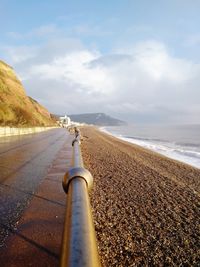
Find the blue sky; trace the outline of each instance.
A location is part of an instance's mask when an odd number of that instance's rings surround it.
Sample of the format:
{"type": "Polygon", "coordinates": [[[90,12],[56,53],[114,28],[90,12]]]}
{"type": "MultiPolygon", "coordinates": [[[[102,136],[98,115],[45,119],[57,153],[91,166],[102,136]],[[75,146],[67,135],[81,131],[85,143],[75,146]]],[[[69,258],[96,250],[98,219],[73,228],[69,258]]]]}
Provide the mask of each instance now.
{"type": "Polygon", "coordinates": [[[46,25],[55,25],[62,30],[67,35],[73,37],[80,37],[82,41],[88,45],[96,44],[103,52],[110,52],[112,47],[127,41],[134,42],[138,40],[155,39],[165,42],[170,46],[174,54],[182,54],[182,56],[193,57],[192,50],[187,48],[187,41],[193,37],[199,34],[200,18],[199,20],[200,1],[196,0],[164,1],[165,0],[153,1],[144,0],[130,1],[125,0],[119,1],[58,1],[53,0],[33,1],[24,1],[26,0],[12,1],[0,1],[1,5],[1,35],[4,41],[10,44],[16,43],[17,44],[31,44],[39,41],[36,39],[13,40],[9,34],[12,33],[26,34],[32,30],[46,25]],[[98,29],[97,33],[81,33],[81,28],[98,29]],[[74,27],[80,27],[80,32],[69,32],[74,27]]]}
{"type": "Polygon", "coordinates": [[[0,0],[1,15],[0,20],[1,41],[0,46],[0,58],[13,66],[25,86],[27,93],[38,100],[54,113],[78,113],[77,110],[81,112],[106,112],[112,115],[131,121],[159,122],[165,120],[171,122],[199,123],[200,114],[199,103],[200,95],[199,91],[200,57],[200,20],[199,16],[200,4],[199,0],[150,1],[146,0],[96,1],[54,1],[50,0],[36,1],[14,0],[0,0]],[[83,103],[77,104],[77,98],[81,98],[83,103]]]}

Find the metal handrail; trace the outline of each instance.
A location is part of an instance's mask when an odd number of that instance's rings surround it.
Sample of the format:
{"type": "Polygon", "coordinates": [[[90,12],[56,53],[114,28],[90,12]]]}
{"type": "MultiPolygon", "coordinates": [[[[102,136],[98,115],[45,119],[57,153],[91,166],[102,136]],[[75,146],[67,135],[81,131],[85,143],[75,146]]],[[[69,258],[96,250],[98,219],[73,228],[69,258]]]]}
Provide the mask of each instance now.
{"type": "Polygon", "coordinates": [[[80,147],[80,133],[75,132],[76,136],[72,143],[73,147],[73,168],[70,168],[64,177],[63,182],[63,187],[67,195],[67,204],[65,221],[63,235],[61,256],[60,263],[60,267],[99,267],[101,266],[99,258],[96,239],[90,204],[88,193],[88,189],[91,189],[93,181],[92,176],[89,171],[84,168],[80,147]]]}

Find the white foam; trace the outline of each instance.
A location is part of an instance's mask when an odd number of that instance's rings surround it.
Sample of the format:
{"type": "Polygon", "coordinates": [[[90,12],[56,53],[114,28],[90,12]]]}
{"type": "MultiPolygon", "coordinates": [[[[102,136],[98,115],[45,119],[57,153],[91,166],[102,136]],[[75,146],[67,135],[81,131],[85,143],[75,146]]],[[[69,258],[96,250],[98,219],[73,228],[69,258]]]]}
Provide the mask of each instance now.
{"type": "Polygon", "coordinates": [[[139,140],[135,138],[131,138],[123,137],[123,136],[119,134],[115,134],[108,131],[103,127],[101,127],[100,130],[108,134],[116,137],[120,139],[146,148],[166,156],[173,159],[186,163],[197,168],[200,168],[200,153],[199,151],[191,150],[195,148],[190,147],[186,147],[178,145],[172,142],[168,143],[164,142],[159,142],[143,140],[139,140]]]}

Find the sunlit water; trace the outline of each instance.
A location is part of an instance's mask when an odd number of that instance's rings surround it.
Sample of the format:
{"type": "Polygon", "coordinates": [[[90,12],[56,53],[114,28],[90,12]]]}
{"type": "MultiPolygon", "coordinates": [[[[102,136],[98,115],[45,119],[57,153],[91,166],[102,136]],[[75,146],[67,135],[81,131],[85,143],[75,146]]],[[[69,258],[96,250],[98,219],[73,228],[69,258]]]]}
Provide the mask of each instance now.
{"type": "Polygon", "coordinates": [[[172,158],[186,163],[196,167],[200,169],[200,125],[179,125],[175,126],[165,125],[127,125],[123,126],[101,127],[100,129],[103,131],[113,135],[123,140],[136,144],[172,158]]]}

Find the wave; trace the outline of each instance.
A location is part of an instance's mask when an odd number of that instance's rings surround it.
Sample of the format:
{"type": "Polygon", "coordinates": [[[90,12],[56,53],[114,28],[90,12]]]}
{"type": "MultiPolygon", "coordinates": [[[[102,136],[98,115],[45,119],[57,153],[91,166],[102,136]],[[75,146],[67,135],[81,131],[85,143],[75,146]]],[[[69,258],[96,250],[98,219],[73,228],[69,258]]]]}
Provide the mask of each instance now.
{"type": "Polygon", "coordinates": [[[100,130],[116,137],[120,139],[146,148],[166,156],[180,161],[186,163],[195,167],[200,168],[200,151],[197,150],[200,146],[199,144],[195,144],[176,142],[171,142],[157,138],[146,138],[135,136],[124,135],[113,133],[107,130],[106,128],[102,127],[100,130]]]}
{"type": "Polygon", "coordinates": [[[132,136],[128,136],[124,135],[125,138],[134,139],[145,141],[150,141],[154,142],[152,141],[163,142],[167,142],[165,143],[169,142],[166,140],[155,138],[145,138],[147,137],[143,138],[145,137],[132,136]]]}
{"type": "Polygon", "coordinates": [[[175,142],[176,145],[184,146],[185,147],[189,147],[200,148],[200,144],[196,143],[191,143],[179,142],[175,142]]]}
{"type": "Polygon", "coordinates": [[[167,140],[164,139],[154,138],[141,137],[135,136],[123,135],[125,136],[120,135],[119,136],[130,139],[145,141],[154,142],[168,143],[170,144],[173,143],[173,144],[178,146],[189,147],[200,148],[200,144],[196,143],[192,143],[180,142],[171,142],[167,140]]]}

